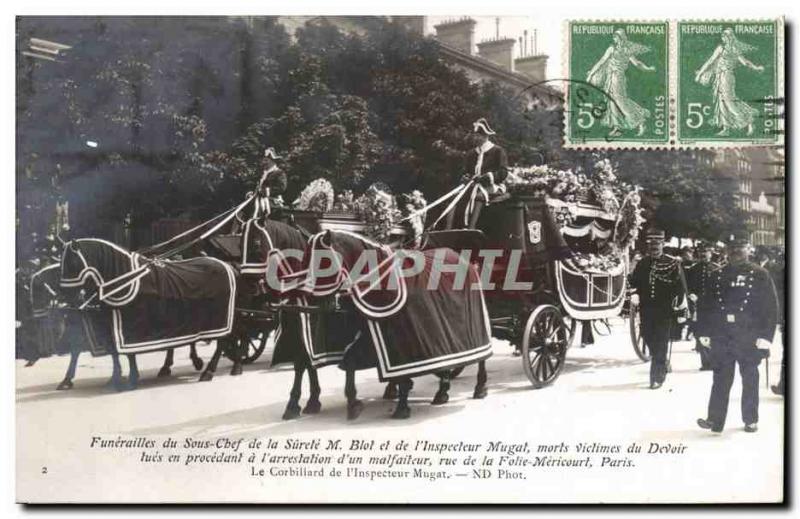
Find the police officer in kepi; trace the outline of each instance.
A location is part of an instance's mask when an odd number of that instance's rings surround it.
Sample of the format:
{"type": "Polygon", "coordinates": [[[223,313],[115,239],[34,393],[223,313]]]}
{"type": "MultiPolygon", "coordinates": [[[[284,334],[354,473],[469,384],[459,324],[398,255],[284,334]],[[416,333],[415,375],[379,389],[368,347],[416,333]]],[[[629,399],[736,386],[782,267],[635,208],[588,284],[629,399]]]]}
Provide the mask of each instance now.
{"type": "Polygon", "coordinates": [[[776,330],[778,309],[776,290],[769,273],[763,268],[749,261],[750,244],[746,233],[732,235],[729,253],[729,263],[714,275],[709,293],[701,302],[703,319],[698,323],[702,343],[709,347],[713,373],[713,382],[709,401],[707,418],[697,420],[699,427],[721,433],[725,424],[731,387],[737,362],[742,380],[741,412],[746,432],[757,432],[759,395],[758,390],[759,375],[758,368],[760,361],[768,356],[769,347],[776,330]]]}
{"type": "MultiPolygon", "coordinates": [[[[482,209],[492,199],[505,194],[506,188],[504,183],[508,173],[508,168],[506,151],[500,146],[491,141],[491,137],[496,134],[485,118],[481,118],[473,123],[473,131],[478,145],[466,152],[464,167],[468,176],[477,184],[463,199],[462,210],[458,212],[464,220],[465,226],[470,229],[475,228],[482,209]]],[[[455,210],[447,215],[446,224],[446,229],[453,229],[454,225],[458,226],[460,222],[454,222],[455,210]]]]}
{"type": "Polygon", "coordinates": [[[641,317],[641,331],[644,341],[651,352],[650,389],[659,389],[665,381],[667,372],[667,358],[671,329],[679,323],[685,321],[685,316],[687,287],[680,259],[664,254],[663,250],[665,234],[663,230],[651,229],[646,233],[647,249],[647,256],[638,262],[631,276],[631,303],[639,309],[641,317]]]}
{"type": "Polygon", "coordinates": [[[712,276],[721,267],[712,261],[713,251],[707,244],[701,242],[695,247],[700,260],[685,268],[685,272],[689,294],[689,308],[691,319],[690,327],[696,343],[695,349],[699,353],[701,364],[700,371],[711,370],[711,366],[709,349],[701,344],[697,330],[697,323],[702,318],[700,309],[698,307],[698,301],[705,298],[710,291],[712,276]]]}

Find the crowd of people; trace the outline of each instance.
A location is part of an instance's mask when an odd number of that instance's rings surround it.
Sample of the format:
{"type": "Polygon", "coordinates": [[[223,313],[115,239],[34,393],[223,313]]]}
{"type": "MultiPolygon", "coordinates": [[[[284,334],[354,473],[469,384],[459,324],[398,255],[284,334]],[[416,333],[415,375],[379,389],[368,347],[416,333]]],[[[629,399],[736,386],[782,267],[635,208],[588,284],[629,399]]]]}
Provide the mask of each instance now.
{"type": "MultiPolygon", "coordinates": [[[[716,248],[701,242],[694,248],[684,248],[675,256],[664,253],[664,232],[653,229],[647,232],[647,255],[636,262],[631,275],[632,302],[641,314],[641,332],[651,353],[650,388],[655,389],[662,387],[668,372],[667,352],[670,340],[683,338],[694,339],[700,359],[700,370],[713,370],[713,381],[709,399],[707,416],[697,420],[699,427],[720,433],[725,425],[730,393],[737,364],[742,380],[742,416],[745,431],[754,432],[758,430],[759,377],[758,366],[770,353],[770,348],[779,327],[781,339],[785,322],[783,315],[784,267],[782,249],[753,248],[746,232],[732,234],[722,248],[716,248]]],[[[785,369],[783,365],[779,382],[771,388],[777,394],[784,395],[785,369]]]]}

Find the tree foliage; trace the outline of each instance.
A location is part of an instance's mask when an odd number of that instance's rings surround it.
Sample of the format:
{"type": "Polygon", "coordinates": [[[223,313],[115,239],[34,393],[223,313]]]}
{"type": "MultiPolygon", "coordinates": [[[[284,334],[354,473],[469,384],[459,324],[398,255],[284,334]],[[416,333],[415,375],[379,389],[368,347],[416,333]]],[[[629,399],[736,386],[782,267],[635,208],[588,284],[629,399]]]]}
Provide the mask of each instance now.
{"type": "MultiPolygon", "coordinates": [[[[359,33],[346,33],[323,21],[298,28],[294,41],[275,18],[256,18],[247,22],[233,18],[71,17],[67,18],[19,18],[16,43],[21,50],[32,36],[72,45],[57,64],[21,57],[17,64],[17,187],[20,236],[46,232],[55,199],[70,199],[77,234],[104,235],[109,223],[131,219],[138,227],[164,216],[208,217],[237,203],[258,179],[264,147],[275,147],[290,181],[286,197],[290,202],[313,178],[326,178],[339,190],[363,191],[375,181],[383,181],[399,192],[421,189],[430,199],[450,189],[461,175],[462,153],[474,145],[471,122],[485,116],[498,131],[497,141],[507,149],[510,164],[556,163],[561,168],[585,169],[593,157],[561,148],[561,110],[532,109],[519,93],[496,83],[474,83],[444,60],[437,42],[409,33],[405,27],[379,18],[364,18],[359,33]]],[[[610,154],[624,180],[640,184],[651,194],[648,216],[674,234],[707,236],[742,222],[729,194],[719,191],[715,175],[691,152],[623,152],[610,154]]]]}

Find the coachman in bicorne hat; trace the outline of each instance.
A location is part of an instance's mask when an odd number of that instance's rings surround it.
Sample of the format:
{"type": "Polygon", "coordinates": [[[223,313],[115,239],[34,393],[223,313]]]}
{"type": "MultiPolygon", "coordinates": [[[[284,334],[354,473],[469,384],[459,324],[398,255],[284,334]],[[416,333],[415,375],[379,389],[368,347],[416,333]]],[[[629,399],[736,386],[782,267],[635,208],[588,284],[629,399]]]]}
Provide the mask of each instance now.
{"type": "Polygon", "coordinates": [[[737,363],[742,380],[741,414],[746,432],[757,432],[759,398],[758,385],[759,378],[758,367],[762,359],[768,357],[769,347],[775,333],[778,320],[778,302],[774,284],[768,271],[749,260],[750,246],[748,233],[743,232],[730,235],[729,263],[714,274],[710,289],[699,302],[700,316],[697,327],[701,343],[710,349],[710,358],[713,371],[713,381],[708,406],[707,417],[697,420],[699,427],[720,433],[725,425],[730,393],[737,363]]]}
{"type": "Polygon", "coordinates": [[[279,168],[276,161],[280,159],[272,146],[265,150],[262,162],[263,174],[259,181],[257,189],[257,197],[256,202],[259,206],[260,211],[264,214],[269,214],[274,209],[284,206],[282,195],[286,190],[288,181],[286,173],[279,168]]]}
{"type": "Polygon", "coordinates": [[[631,276],[632,304],[637,307],[641,317],[641,334],[651,354],[650,381],[650,389],[659,389],[665,381],[667,372],[667,358],[671,329],[680,322],[685,321],[687,287],[680,259],[663,253],[665,234],[663,230],[651,229],[646,233],[647,256],[638,262],[631,276]]]}
{"type": "MultiPolygon", "coordinates": [[[[496,134],[485,118],[481,118],[473,123],[473,133],[479,141],[478,145],[466,153],[464,166],[466,173],[476,182],[476,187],[464,197],[465,202],[462,210],[458,211],[463,220],[466,227],[472,229],[476,227],[482,208],[488,203],[492,197],[505,193],[506,189],[504,182],[508,173],[507,155],[504,149],[491,141],[490,137],[496,134]]],[[[455,222],[455,211],[447,214],[446,229],[453,229],[455,222]]]]}

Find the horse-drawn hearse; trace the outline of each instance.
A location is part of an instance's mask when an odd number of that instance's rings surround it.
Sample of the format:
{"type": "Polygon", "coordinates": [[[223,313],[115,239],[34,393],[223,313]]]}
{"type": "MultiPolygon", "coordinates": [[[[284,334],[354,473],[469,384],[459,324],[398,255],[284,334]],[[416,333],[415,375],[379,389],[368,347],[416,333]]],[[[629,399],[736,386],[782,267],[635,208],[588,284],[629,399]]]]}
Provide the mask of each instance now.
{"type": "Polygon", "coordinates": [[[567,351],[578,329],[619,315],[626,300],[628,247],[635,241],[641,222],[637,189],[628,189],[614,194],[610,181],[593,186],[571,173],[538,168],[518,169],[512,177],[507,193],[498,197],[485,208],[475,231],[444,231],[430,233],[429,239],[439,245],[446,244],[456,249],[470,247],[475,251],[500,251],[490,266],[491,286],[485,290],[494,337],[508,339],[522,356],[523,370],[536,389],[553,383],[563,370],[567,351]]]}
{"type": "Polygon", "coordinates": [[[433,404],[447,402],[450,379],[470,363],[479,365],[474,397],[486,396],[486,360],[492,353],[491,336],[507,339],[521,352],[525,374],[536,389],[552,383],[560,374],[578,324],[618,315],[625,299],[628,249],[641,225],[637,191],[619,189],[608,180],[594,183],[568,172],[519,167],[511,178],[508,194],[490,201],[476,229],[439,231],[435,222],[423,231],[426,214],[437,206],[448,205],[442,215],[475,186],[471,180],[429,205],[416,194],[401,212],[393,196],[374,185],[358,211],[320,207],[278,208],[267,215],[256,194],[248,196],[241,204],[167,241],[133,253],[103,240],[81,239],[66,243],[60,265],[61,289],[73,292],[72,306],[83,311],[94,308],[109,315],[94,341],[105,342],[115,361],[114,377],[119,379],[118,355],[128,355],[134,380],[136,354],[167,350],[201,341],[217,340],[217,350],[200,380],[210,380],[222,353],[233,359],[238,373],[242,362],[254,361],[265,349],[268,335],[276,332],[272,363],[293,362],[296,376],[284,418],[298,417],[303,372],[309,371],[311,392],[303,412],[314,413],[320,409],[317,368],[334,364],[345,370],[348,418],[357,417],[363,406],[356,396],[354,371],[376,367],[380,379],[400,388],[395,417],[407,417],[412,378],[433,373],[441,379],[433,404]]]}

